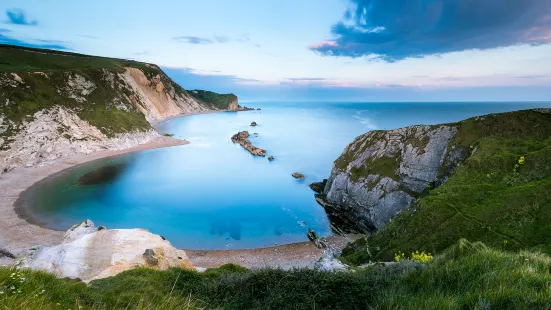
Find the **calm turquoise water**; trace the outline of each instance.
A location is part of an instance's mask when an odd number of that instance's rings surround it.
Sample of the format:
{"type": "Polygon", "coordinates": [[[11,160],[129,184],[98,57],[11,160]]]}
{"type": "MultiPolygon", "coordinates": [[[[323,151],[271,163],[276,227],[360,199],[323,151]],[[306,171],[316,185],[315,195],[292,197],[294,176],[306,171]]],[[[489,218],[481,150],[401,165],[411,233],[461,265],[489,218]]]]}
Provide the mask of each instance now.
{"type": "Polygon", "coordinates": [[[356,136],[373,129],[389,129],[415,124],[431,124],[456,121],[477,115],[536,107],[551,107],[550,103],[288,103],[248,103],[247,106],[260,107],[262,111],[200,115],[176,119],[163,123],[157,130],[191,141],[189,145],[147,151],[94,162],[80,166],[40,183],[23,197],[23,203],[34,220],[47,227],[64,230],[84,219],[90,218],[98,225],[104,225],[110,228],[145,228],[168,239],[177,247],[195,249],[255,248],[307,240],[305,233],[307,228],[298,223],[304,221],[321,235],[330,235],[329,222],[323,209],[317,205],[308,184],[325,178],[330,174],[332,163],[356,136]],[[229,139],[232,135],[241,130],[259,133],[250,137],[253,144],[267,151],[277,159],[270,163],[266,158],[254,157],[229,139]],[[111,181],[93,185],[79,185],[77,181],[82,175],[108,165],[120,165],[122,171],[111,181]],[[307,177],[305,181],[294,180],[290,174],[296,171],[302,172],[307,177]],[[259,124],[256,128],[248,125],[254,120],[259,124]]]}

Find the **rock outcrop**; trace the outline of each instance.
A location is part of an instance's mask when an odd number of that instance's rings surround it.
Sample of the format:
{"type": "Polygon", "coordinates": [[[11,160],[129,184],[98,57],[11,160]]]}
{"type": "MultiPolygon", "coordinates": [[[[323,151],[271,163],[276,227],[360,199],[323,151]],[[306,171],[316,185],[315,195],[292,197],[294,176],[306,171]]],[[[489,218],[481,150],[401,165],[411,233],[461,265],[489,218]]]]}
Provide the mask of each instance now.
{"type": "Polygon", "coordinates": [[[252,155],[257,156],[265,157],[267,151],[256,147],[252,145],[250,141],[247,138],[251,135],[246,131],[241,131],[232,136],[231,139],[233,143],[238,143],[244,148],[252,154],[252,155]]]}
{"type": "Polygon", "coordinates": [[[302,173],[296,172],[295,171],[292,175],[292,177],[294,177],[296,179],[300,180],[304,180],[305,178],[305,177],[302,173]]]}
{"type": "Polygon", "coordinates": [[[189,269],[195,269],[183,250],[178,250],[160,236],[148,232],[142,229],[105,229],[97,230],[92,222],[88,220],[72,227],[66,233],[62,244],[49,247],[42,247],[32,250],[23,261],[23,267],[46,271],[54,274],[59,277],[78,278],[86,282],[112,276],[127,270],[141,266],[158,269],[167,269],[173,267],[177,267],[189,269]]]}
{"type": "Polygon", "coordinates": [[[371,232],[384,226],[395,214],[408,207],[428,188],[445,180],[446,174],[438,175],[442,165],[452,166],[469,155],[462,149],[448,150],[449,142],[457,132],[456,126],[440,125],[438,126],[414,126],[388,131],[372,131],[356,138],[335,162],[330,176],[322,192],[316,196],[317,201],[334,215],[339,214],[350,222],[357,223],[358,228],[365,232],[371,232]]]}

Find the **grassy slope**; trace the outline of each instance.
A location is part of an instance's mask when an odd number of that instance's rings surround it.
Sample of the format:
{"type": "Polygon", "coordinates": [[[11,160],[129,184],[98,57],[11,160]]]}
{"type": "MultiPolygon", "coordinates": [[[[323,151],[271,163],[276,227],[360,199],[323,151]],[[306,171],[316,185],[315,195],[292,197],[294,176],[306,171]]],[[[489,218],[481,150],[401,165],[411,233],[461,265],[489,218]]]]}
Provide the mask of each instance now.
{"type": "Polygon", "coordinates": [[[235,100],[237,100],[237,96],[233,94],[218,94],[213,92],[201,90],[194,90],[187,92],[197,100],[211,106],[215,109],[228,109],[229,105],[235,100]]]}
{"type": "Polygon", "coordinates": [[[146,269],[135,269],[111,278],[94,281],[88,286],[75,280],[59,279],[41,272],[0,268],[0,291],[5,291],[0,297],[0,307],[11,309],[76,309],[81,308],[112,309],[193,309],[197,307],[224,309],[460,309],[504,309],[547,309],[551,303],[551,258],[546,255],[526,252],[516,253],[491,249],[479,243],[470,243],[462,240],[426,265],[407,261],[385,267],[372,267],[354,272],[324,272],[313,270],[298,270],[288,271],[268,269],[249,271],[234,265],[227,265],[218,269],[212,269],[202,274],[192,271],[173,269],[166,271],[157,271],[146,269]],[[9,277],[13,271],[17,275],[9,277]]]}
{"type": "MultiPolygon", "coordinates": [[[[17,123],[29,119],[35,113],[45,108],[60,105],[74,110],[79,116],[109,135],[117,133],[151,128],[145,118],[127,98],[133,95],[131,91],[126,89],[117,90],[112,88],[109,82],[104,80],[104,70],[114,73],[124,72],[126,66],[141,69],[149,79],[159,73],[164,84],[172,84],[177,94],[188,94],[185,90],[164,74],[161,69],[154,65],[128,60],[92,56],[56,51],[25,48],[6,45],[0,45],[0,73],[17,73],[26,83],[17,87],[6,86],[0,89],[0,114],[17,123]],[[97,87],[87,98],[87,102],[80,103],[57,92],[58,88],[67,86],[68,74],[78,74],[93,82],[97,87]],[[113,100],[119,100],[129,107],[129,112],[119,110],[112,105],[113,100]],[[49,77],[38,74],[32,72],[47,72],[49,77]],[[7,99],[17,104],[5,104],[7,99]]],[[[206,91],[210,95],[201,101],[206,107],[221,109],[226,108],[232,102],[227,98],[234,98],[234,94],[222,95],[206,91]]],[[[15,133],[13,128],[2,135],[7,138],[15,133]]],[[[122,83],[118,78],[115,73],[115,81],[122,83]]]]}
{"type": "Polygon", "coordinates": [[[385,227],[366,239],[360,239],[343,251],[343,259],[351,263],[360,264],[372,260],[391,260],[398,251],[410,252],[416,250],[438,253],[461,238],[483,242],[494,247],[514,250],[535,248],[551,254],[551,115],[532,111],[515,112],[488,116],[482,119],[471,119],[461,122],[458,135],[450,142],[450,146],[472,149],[472,154],[443,185],[430,192],[413,206],[397,216],[385,227]],[[514,172],[514,167],[522,155],[527,161],[514,172]]]}

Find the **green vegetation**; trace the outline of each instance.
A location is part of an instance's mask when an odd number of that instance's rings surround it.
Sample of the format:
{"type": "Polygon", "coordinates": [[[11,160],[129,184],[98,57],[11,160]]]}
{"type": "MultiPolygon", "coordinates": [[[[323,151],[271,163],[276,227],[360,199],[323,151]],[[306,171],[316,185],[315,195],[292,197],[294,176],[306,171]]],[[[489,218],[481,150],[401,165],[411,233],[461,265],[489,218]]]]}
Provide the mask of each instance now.
{"type": "Polygon", "coordinates": [[[464,161],[444,184],[426,192],[413,206],[394,217],[390,223],[371,236],[358,240],[343,251],[343,261],[354,264],[362,264],[369,261],[392,260],[399,251],[409,253],[416,250],[437,254],[461,238],[483,242],[493,247],[508,250],[530,249],[551,253],[551,113],[532,111],[519,111],[474,118],[458,123],[459,131],[450,143],[448,150],[462,148],[467,150],[472,155],[464,161]]]}
{"type": "Polygon", "coordinates": [[[129,60],[91,56],[58,51],[28,48],[0,44],[0,118],[4,122],[0,125],[8,128],[0,128],[0,138],[7,142],[1,146],[5,149],[19,130],[18,125],[25,121],[31,121],[35,113],[45,109],[50,109],[58,106],[69,110],[99,129],[105,134],[111,137],[118,133],[149,130],[151,127],[138,107],[141,103],[134,92],[118,74],[124,72],[127,67],[138,68],[149,80],[158,75],[169,95],[194,96],[203,106],[214,109],[227,109],[230,103],[238,98],[233,94],[221,95],[206,91],[195,91],[189,93],[175,83],[155,65],[129,60]],[[89,88],[82,87],[91,82],[94,85],[89,88]],[[19,77],[23,83],[16,82],[19,77]],[[76,78],[84,77],[84,81],[76,78]]]}
{"type": "Polygon", "coordinates": [[[111,69],[120,72],[124,72],[126,67],[132,67],[137,68],[147,73],[156,74],[161,70],[155,65],[130,60],[93,56],[74,53],[51,50],[30,48],[0,44],[0,72],[14,72],[19,73],[35,71],[63,71],[81,69],[111,69]]]}
{"type": "Polygon", "coordinates": [[[516,253],[492,249],[481,243],[472,243],[462,240],[431,260],[421,263],[405,260],[385,266],[376,265],[353,272],[327,272],[303,269],[288,271],[268,269],[250,271],[235,265],[227,265],[201,273],[178,269],[162,271],[140,268],[122,273],[114,277],[94,281],[88,286],[76,280],[58,279],[51,275],[35,271],[0,268],[0,307],[7,309],[216,309],[459,309],[546,309],[551,302],[551,259],[548,255],[521,251],[516,253]]]}
{"type": "Polygon", "coordinates": [[[228,109],[229,105],[238,98],[233,94],[220,94],[209,91],[199,90],[192,90],[187,92],[193,97],[200,102],[204,103],[205,105],[210,106],[214,109],[228,109]]]}

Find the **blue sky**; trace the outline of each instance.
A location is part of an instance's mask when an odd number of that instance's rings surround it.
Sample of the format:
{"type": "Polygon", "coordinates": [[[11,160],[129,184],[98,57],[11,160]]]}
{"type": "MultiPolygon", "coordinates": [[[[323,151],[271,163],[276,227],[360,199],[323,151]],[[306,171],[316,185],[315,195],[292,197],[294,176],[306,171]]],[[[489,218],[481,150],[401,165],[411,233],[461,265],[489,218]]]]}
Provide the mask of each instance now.
{"type": "Polygon", "coordinates": [[[134,59],[158,64],[172,77],[184,87],[236,93],[241,100],[334,101],[452,101],[551,100],[551,0],[265,0],[259,1],[243,0],[117,1],[31,0],[10,1],[2,0],[0,4],[0,43],[14,44],[68,50],[87,54],[134,59]]]}

